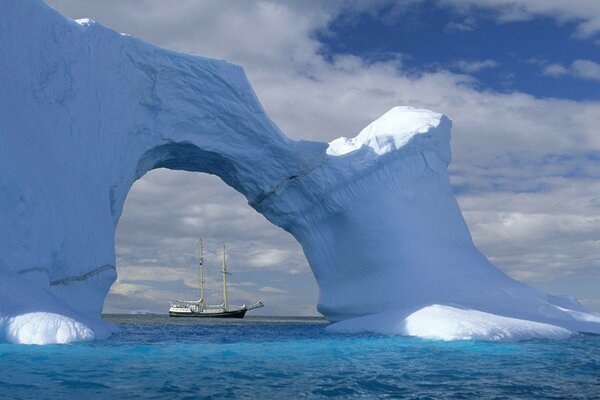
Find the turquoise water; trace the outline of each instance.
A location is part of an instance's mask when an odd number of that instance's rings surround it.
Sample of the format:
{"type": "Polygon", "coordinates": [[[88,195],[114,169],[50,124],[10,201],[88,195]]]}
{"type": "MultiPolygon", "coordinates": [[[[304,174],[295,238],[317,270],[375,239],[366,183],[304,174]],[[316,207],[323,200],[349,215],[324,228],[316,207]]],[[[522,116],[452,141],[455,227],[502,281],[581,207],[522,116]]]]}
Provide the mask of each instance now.
{"type": "Polygon", "coordinates": [[[582,336],[563,341],[532,341],[517,343],[451,342],[426,341],[412,338],[329,334],[323,331],[327,323],[319,319],[246,317],[243,321],[170,319],[165,316],[111,316],[105,318],[120,326],[120,332],[106,341],[66,345],[36,346],[0,345],[0,399],[159,399],[246,398],[251,399],[342,398],[579,398],[583,399],[600,398],[600,336],[582,336]]]}

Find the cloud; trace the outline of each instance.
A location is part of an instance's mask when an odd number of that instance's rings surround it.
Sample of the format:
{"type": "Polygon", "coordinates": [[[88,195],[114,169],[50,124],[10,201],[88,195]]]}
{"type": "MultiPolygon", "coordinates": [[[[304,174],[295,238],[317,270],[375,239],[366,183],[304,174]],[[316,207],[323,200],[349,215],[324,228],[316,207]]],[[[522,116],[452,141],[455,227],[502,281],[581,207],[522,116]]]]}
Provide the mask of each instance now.
{"type": "Polygon", "coordinates": [[[471,32],[477,28],[477,22],[475,18],[471,17],[465,17],[462,21],[458,22],[454,21],[447,24],[444,31],[451,33],[456,32],[471,32]]]}
{"type": "Polygon", "coordinates": [[[554,64],[544,65],[543,74],[548,76],[557,77],[568,75],[579,79],[600,81],[600,64],[590,60],[578,59],[572,62],[570,66],[566,67],[559,64],[554,64]]]}
{"type": "MultiPolygon", "coordinates": [[[[458,198],[476,242],[503,270],[534,283],[599,267],[593,259],[598,224],[589,215],[600,215],[600,203],[590,190],[594,187],[590,177],[599,160],[588,155],[600,151],[600,138],[597,133],[600,102],[537,98],[520,92],[504,93],[478,90],[472,77],[443,70],[418,72],[405,70],[397,59],[363,59],[342,53],[326,59],[322,54],[315,32],[328,30],[328,24],[340,15],[354,12],[342,3],[212,2],[180,1],[99,3],[92,1],[55,0],[49,2],[73,17],[92,17],[107,25],[171,49],[225,59],[242,65],[271,118],[292,138],[328,141],[340,136],[354,136],[371,121],[395,105],[412,105],[445,113],[453,119],[453,161],[450,170],[458,198]],[[581,210],[572,210],[571,204],[585,204],[581,210]]],[[[268,223],[247,205],[244,198],[212,176],[160,170],[152,172],[134,185],[118,228],[117,243],[119,282],[138,285],[130,275],[146,274],[149,280],[168,280],[169,270],[193,288],[194,273],[182,278],[184,268],[194,268],[197,238],[204,237],[210,245],[209,255],[215,268],[218,261],[218,244],[228,242],[232,269],[251,271],[261,287],[280,287],[291,294],[286,302],[273,299],[277,312],[296,310],[316,301],[317,289],[299,245],[288,234],[268,223]]],[[[596,9],[585,14],[579,4],[559,18],[557,10],[566,8],[553,1],[528,6],[515,0],[514,19],[531,15],[551,15],[563,22],[582,15],[579,29],[597,19],[596,9]]],[[[581,76],[595,76],[593,64],[572,64],[581,76]]],[[[508,2],[489,0],[478,4],[498,8],[508,2]]],[[[491,60],[482,60],[478,68],[493,67],[491,60]]],[[[175,292],[164,287],[165,297],[175,292]]],[[[126,288],[116,289],[120,296],[126,288]]]]}
{"type": "Polygon", "coordinates": [[[267,293],[285,294],[289,294],[288,292],[277,288],[271,287],[266,286],[259,289],[260,292],[267,293]]]}
{"type": "Polygon", "coordinates": [[[549,64],[551,65],[546,65],[543,69],[543,74],[549,76],[556,77],[568,74],[569,70],[563,66],[559,64],[549,64]]]}
{"type": "Polygon", "coordinates": [[[600,64],[589,60],[584,60],[580,59],[574,61],[571,65],[570,69],[573,73],[573,75],[582,79],[596,80],[600,82],[600,64]]]}
{"type": "Polygon", "coordinates": [[[583,39],[591,38],[600,32],[600,8],[596,0],[565,1],[561,0],[465,0],[461,1],[445,0],[440,0],[440,3],[465,15],[473,15],[485,8],[494,12],[496,20],[501,23],[530,20],[536,17],[543,16],[552,18],[561,23],[572,23],[576,25],[576,36],[583,39]]]}
{"type": "Polygon", "coordinates": [[[207,267],[220,268],[222,243],[228,245],[228,264],[234,268],[289,271],[295,274],[297,269],[307,269],[300,247],[288,233],[270,223],[261,215],[248,206],[246,199],[240,194],[227,186],[218,178],[211,175],[161,169],[153,171],[136,183],[130,192],[117,230],[117,245],[118,261],[123,264],[152,266],[169,265],[172,269],[198,265],[198,239],[204,238],[207,267]]]}
{"type": "Polygon", "coordinates": [[[597,193],[600,193],[600,180],[596,177],[591,177],[577,181],[563,177],[541,177],[543,189],[538,191],[514,193],[507,191],[482,191],[460,196],[459,201],[478,247],[489,257],[491,261],[514,277],[535,283],[575,276],[600,276],[600,260],[597,255],[600,251],[600,217],[597,212],[599,207],[597,193]]]}
{"type": "Polygon", "coordinates": [[[499,64],[495,61],[490,59],[484,60],[477,60],[473,61],[461,60],[455,63],[457,68],[464,72],[469,73],[476,73],[484,69],[496,68],[499,64]]]}

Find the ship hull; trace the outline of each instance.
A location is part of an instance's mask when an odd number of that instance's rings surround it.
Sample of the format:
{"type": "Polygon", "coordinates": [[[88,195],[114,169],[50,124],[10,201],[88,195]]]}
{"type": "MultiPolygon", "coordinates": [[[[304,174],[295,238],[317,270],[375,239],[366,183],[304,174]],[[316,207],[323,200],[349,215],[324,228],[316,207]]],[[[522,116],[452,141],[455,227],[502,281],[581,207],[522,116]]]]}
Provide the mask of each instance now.
{"type": "Polygon", "coordinates": [[[196,312],[187,312],[169,311],[169,316],[172,317],[205,318],[232,318],[243,319],[248,309],[242,309],[240,310],[236,310],[220,312],[212,312],[208,313],[196,312]]]}

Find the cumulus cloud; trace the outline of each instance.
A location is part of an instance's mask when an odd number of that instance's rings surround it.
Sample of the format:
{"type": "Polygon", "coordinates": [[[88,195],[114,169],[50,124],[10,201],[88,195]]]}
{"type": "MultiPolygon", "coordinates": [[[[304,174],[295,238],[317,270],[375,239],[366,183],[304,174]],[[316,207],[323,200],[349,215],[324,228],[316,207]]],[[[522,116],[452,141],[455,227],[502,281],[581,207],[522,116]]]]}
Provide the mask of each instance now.
{"type": "Polygon", "coordinates": [[[555,77],[565,75],[569,73],[569,70],[563,66],[555,63],[556,64],[551,64],[544,66],[543,70],[543,74],[548,76],[552,76],[555,77]]]}
{"type": "Polygon", "coordinates": [[[578,59],[573,61],[570,65],[566,67],[560,64],[553,63],[555,64],[544,65],[543,74],[549,76],[558,77],[566,75],[581,79],[600,81],[600,64],[590,60],[578,59]]]}
{"type": "Polygon", "coordinates": [[[571,65],[570,69],[573,73],[573,75],[580,78],[600,81],[600,64],[590,60],[584,60],[580,59],[574,61],[571,65]]]}
{"type": "MultiPolygon", "coordinates": [[[[91,17],[121,32],[127,32],[166,48],[225,59],[243,65],[258,95],[269,114],[289,137],[329,141],[340,136],[354,136],[368,123],[396,105],[412,105],[442,112],[453,118],[453,161],[450,170],[459,201],[476,242],[503,270],[533,283],[596,267],[598,223],[589,215],[600,215],[600,203],[590,190],[595,160],[588,155],[600,150],[600,138],[597,131],[600,102],[537,98],[523,93],[500,93],[478,90],[472,77],[443,70],[416,73],[404,70],[398,59],[367,60],[343,53],[324,59],[315,32],[328,30],[328,24],[340,15],[353,14],[348,3],[335,2],[317,3],[242,2],[150,1],[101,3],[86,1],[53,0],[49,2],[74,18],[91,17]]],[[[158,268],[172,272],[193,264],[197,237],[202,236],[212,243],[231,242],[231,263],[260,275],[262,287],[280,287],[293,295],[276,305],[290,312],[316,302],[316,286],[302,253],[296,242],[286,233],[271,225],[246,204],[244,199],[213,176],[154,171],[135,184],[126,205],[117,238],[119,284],[147,285],[149,280],[169,279],[163,275],[153,275],[158,268]],[[131,277],[135,268],[150,278],[131,277]]],[[[591,33],[599,13],[584,1],[558,16],[563,7],[557,2],[509,2],[520,6],[504,14],[507,20],[547,14],[565,22],[579,18],[579,31],[591,33]]],[[[595,76],[595,68],[587,63],[575,67],[582,75],[595,76]]],[[[490,0],[476,3],[491,7],[501,7],[508,2],[490,0]]],[[[126,286],[113,290],[123,297],[134,289],[126,286]]],[[[493,67],[491,60],[482,60],[478,68],[493,67]]],[[[193,282],[177,273],[176,277],[191,287],[193,282]]],[[[209,250],[211,257],[217,257],[218,246],[209,250]]],[[[165,296],[175,290],[163,288],[165,296]]]]}

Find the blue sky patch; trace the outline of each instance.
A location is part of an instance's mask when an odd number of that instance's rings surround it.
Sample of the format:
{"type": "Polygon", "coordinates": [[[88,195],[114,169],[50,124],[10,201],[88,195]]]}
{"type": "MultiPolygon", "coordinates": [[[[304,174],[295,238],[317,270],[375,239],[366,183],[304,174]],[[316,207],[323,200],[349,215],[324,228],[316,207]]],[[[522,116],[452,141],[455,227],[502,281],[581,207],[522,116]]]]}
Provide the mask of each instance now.
{"type": "Polygon", "coordinates": [[[600,47],[594,38],[583,39],[575,36],[576,22],[560,22],[548,17],[540,17],[525,21],[498,23],[492,10],[479,8],[467,16],[431,1],[425,1],[400,9],[392,5],[368,12],[344,14],[333,20],[326,31],[319,32],[317,36],[323,45],[321,52],[330,59],[337,54],[350,54],[372,61],[384,61],[391,58],[400,58],[404,72],[413,73],[442,70],[469,75],[477,79],[476,86],[481,90],[492,90],[500,92],[524,92],[540,98],[549,97],[576,100],[600,100],[600,47]]]}

